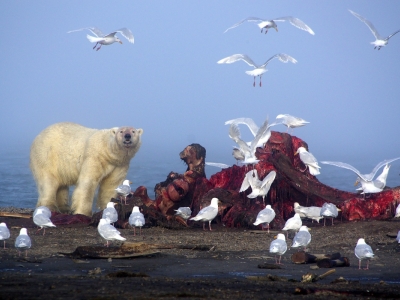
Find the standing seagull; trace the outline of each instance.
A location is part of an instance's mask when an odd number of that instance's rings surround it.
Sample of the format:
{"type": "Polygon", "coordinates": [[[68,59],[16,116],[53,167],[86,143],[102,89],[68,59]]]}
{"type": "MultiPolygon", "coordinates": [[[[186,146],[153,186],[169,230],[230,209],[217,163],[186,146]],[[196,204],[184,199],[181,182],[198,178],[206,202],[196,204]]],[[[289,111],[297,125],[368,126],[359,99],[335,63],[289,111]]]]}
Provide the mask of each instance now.
{"type": "Polygon", "coordinates": [[[303,126],[309,123],[310,123],[301,118],[289,115],[290,114],[280,114],[275,118],[278,119],[282,119],[281,122],[283,124],[287,127],[287,133],[291,128],[293,132],[294,127],[295,128],[303,126]]]}
{"type": "Polygon", "coordinates": [[[285,235],[281,233],[280,232],[277,236],[277,238],[271,242],[269,252],[277,254],[277,255],[275,255],[276,264],[281,264],[281,258],[283,254],[287,251],[287,245],[285,237],[285,235]],[[278,262],[277,256],[278,254],[280,257],[278,262]]]}
{"type": "Polygon", "coordinates": [[[253,169],[246,173],[245,177],[242,183],[241,187],[239,191],[240,192],[246,191],[250,186],[252,190],[252,192],[246,197],[251,198],[257,198],[258,196],[262,196],[263,200],[263,204],[265,205],[265,197],[268,193],[273,182],[276,176],[276,172],[275,171],[271,171],[262,181],[259,180],[258,173],[256,169],[253,169]]]}
{"type": "Polygon", "coordinates": [[[352,14],[367,25],[376,39],[374,42],[372,42],[370,43],[374,45],[374,49],[378,48],[379,51],[380,49],[380,48],[387,45],[390,38],[399,32],[400,32],[400,30],[398,30],[393,33],[387,37],[385,38],[380,35],[372,23],[360,15],[350,10],[349,10],[351,14],[352,14]]]}
{"type": "Polygon", "coordinates": [[[309,152],[303,147],[299,147],[296,152],[295,154],[299,154],[300,158],[300,159],[304,164],[307,167],[301,172],[303,172],[307,169],[308,166],[310,174],[315,176],[316,175],[320,174],[319,169],[320,167],[316,158],[309,152]]]}
{"type": "Polygon", "coordinates": [[[122,41],[116,36],[114,36],[118,33],[119,33],[126,38],[129,42],[133,44],[134,42],[134,38],[132,33],[129,29],[125,28],[122,28],[118,30],[116,30],[106,35],[101,32],[101,30],[95,27],[88,27],[79,29],[70,31],[66,32],[69,33],[85,30],[88,30],[92,32],[95,36],[87,35],[88,40],[93,43],[96,43],[93,48],[94,50],[99,43],[100,45],[96,50],[96,51],[100,50],[101,46],[104,45],[109,45],[118,42],[122,45],[122,41]]]}
{"type": "Polygon", "coordinates": [[[35,209],[35,210],[33,214],[33,221],[36,225],[40,227],[37,232],[39,232],[42,228],[43,230],[43,235],[45,235],[45,228],[50,227],[56,227],[52,222],[50,219],[51,215],[51,211],[46,207],[44,206],[40,206],[35,209]]]}
{"type": "Polygon", "coordinates": [[[288,237],[288,231],[290,230],[294,231],[298,231],[302,225],[302,221],[299,214],[298,213],[294,213],[296,214],[291,218],[290,218],[286,221],[285,225],[282,230],[286,231],[288,237]]]}
{"type": "Polygon", "coordinates": [[[100,219],[99,223],[97,228],[100,235],[103,238],[107,241],[106,245],[108,248],[109,244],[109,241],[117,240],[124,241],[127,239],[125,238],[120,236],[120,232],[113,226],[109,223],[107,219],[100,219]]]}
{"type": "MultiPolygon", "coordinates": [[[[124,180],[122,185],[119,185],[115,190],[120,197],[123,196],[124,198],[125,206],[126,204],[126,198],[131,192],[130,181],[128,180],[124,180]]],[[[122,204],[122,199],[121,202],[122,204]]]]}
{"type": "Polygon", "coordinates": [[[108,223],[115,223],[118,219],[118,214],[114,206],[118,203],[113,202],[109,202],[108,201],[107,206],[103,211],[102,215],[102,219],[106,219],[110,222],[108,223]]]}
{"type": "Polygon", "coordinates": [[[1,224],[0,222],[0,241],[3,240],[4,246],[3,248],[6,249],[5,242],[6,239],[10,238],[10,232],[7,226],[3,221],[1,224]]]}
{"type": "Polygon", "coordinates": [[[203,221],[203,230],[207,230],[205,228],[205,222],[209,221],[209,227],[210,231],[212,230],[211,225],[212,220],[217,216],[218,212],[218,205],[219,199],[217,198],[212,198],[211,200],[211,204],[208,206],[201,209],[196,216],[191,218],[190,220],[199,221],[203,221]]]}
{"type": "Polygon", "coordinates": [[[19,236],[16,238],[15,242],[15,246],[17,249],[19,253],[19,257],[20,255],[20,251],[26,250],[25,251],[25,257],[27,257],[27,250],[31,248],[31,240],[29,236],[28,237],[27,229],[25,228],[21,228],[19,236]]]}
{"type": "Polygon", "coordinates": [[[397,207],[395,212],[395,216],[393,217],[400,217],[400,202],[397,207]]]}
{"type": "Polygon", "coordinates": [[[330,203],[324,203],[321,208],[320,215],[320,216],[324,218],[324,225],[325,227],[325,222],[327,217],[329,217],[332,219],[332,226],[334,225],[333,223],[333,219],[337,217],[338,215],[338,209],[334,204],[330,203]]]}
{"type": "Polygon", "coordinates": [[[145,223],[144,215],[141,213],[138,206],[134,206],[132,210],[132,212],[129,218],[129,223],[134,229],[134,236],[136,236],[136,227],[139,227],[139,235],[142,235],[142,231],[141,230],[145,223]]]}
{"type": "Polygon", "coordinates": [[[186,224],[187,224],[187,218],[188,220],[191,216],[192,212],[190,208],[191,207],[180,207],[174,212],[176,212],[175,215],[180,217],[184,219],[186,224]]]}
{"type": "Polygon", "coordinates": [[[303,246],[304,247],[304,251],[306,251],[306,247],[311,241],[311,235],[309,232],[310,229],[306,226],[301,226],[299,230],[296,234],[293,239],[292,247],[295,248],[303,246]]]}
{"type": "Polygon", "coordinates": [[[271,205],[267,205],[264,209],[259,212],[256,218],[256,221],[252,224],[256,226],[262,223],[262,229],[264,229],[264,225],[265,223],[267,224],[268,232],[269,234],[269,225],[275,217],[275,212],[272,208],[271,205]]]}
{"type": "Polygon", "coordinates": [[[289,16],[286,17],[283,17],[277,18],[270,20],[262,19],[255,17],[249,17],[242,20],[226,30],[225,31],[224,33],[228,32],[227,31],[236,27],[247,21],[250,22],[260,22],[257,24],[260,29],[262,34],[263,30],[264,28],[265,30],[265,34],[267,34],[269,28],[274,28],[277,32],[278,30],[276,22],[280,22],[289,21],[291,25],[292,25],[313,35],[315,34],[311,28],[304,23],[304,22],[297,18],[289,16]]]}
{"type": "Polygon", "coordinates": [[[297,63],[297,60],[292,57],[288,55],[283,53],[278,53],[280,54],[276,54],[267,60],[264,64],[260,65],[255,64],[251,58],[245,54],[235,54],[231,56],[222,59],[217,62],[219,64],[225,64],[223,63],[229,64],[242,60],[252,67],[254,67],[254,70],[249,71],[245,71],[245,73],[249,75],[254,77],[254,81],[253,86],[255,86],[255,80],[256,76],[260,76],[260,84],[259,82],[260,87],[262,86],[261,79],[262,75],[267,71],[266,67],[269,62],[275,58],[278,58],[281,62],[286,63],[288,62],[297,63]]]}
{"type": "Polygon", "coordinates": [[[365,269],[364,267],[364,270],[368,270],[369,268],[369,260],[373,258],[374,254],[371,247],[367,244],[366,244],[364,239],[362,238],[361,237],[358,241],[354,251],[355,252],[355,256],[359,259],[359,269],[361,269],[361,261],[363,260],[367,260],[367,265],[365,269]]]}

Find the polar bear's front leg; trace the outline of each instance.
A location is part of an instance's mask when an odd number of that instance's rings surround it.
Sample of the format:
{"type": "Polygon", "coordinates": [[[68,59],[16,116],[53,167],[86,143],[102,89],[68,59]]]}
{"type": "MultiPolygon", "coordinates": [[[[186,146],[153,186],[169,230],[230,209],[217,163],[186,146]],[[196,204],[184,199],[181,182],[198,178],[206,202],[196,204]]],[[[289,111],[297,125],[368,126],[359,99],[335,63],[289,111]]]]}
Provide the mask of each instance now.
{"type": "Polygon", "coordinates": [[[88,216],[92,216],[92,208],[95,192],[99,182],[99,180],[81,175],[79,179],[76,187],[73,193],[71,201],[72,203],[71,207],[74,214],[83,214],[88,216]]]}
{"type": "Polygon", "coordinates": [[[126,178],[127,171],[129,166],[125,168],[115,168],[108,176],[103,179],[100,183],[97,200],[97,205],[100,209],[104,209],[109,201],[110,202],[111,198],[116,198],[117,194],[115,190],[119,185],[121,185],[126,178]]]}

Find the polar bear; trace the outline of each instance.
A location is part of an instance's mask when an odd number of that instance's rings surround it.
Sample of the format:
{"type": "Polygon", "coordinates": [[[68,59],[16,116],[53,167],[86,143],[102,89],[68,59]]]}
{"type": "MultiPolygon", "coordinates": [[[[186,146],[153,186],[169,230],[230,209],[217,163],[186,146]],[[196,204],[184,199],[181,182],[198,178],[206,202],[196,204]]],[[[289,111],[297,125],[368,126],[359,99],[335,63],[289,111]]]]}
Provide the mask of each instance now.
{"type": "Polygon", "coordinates": [[[66,212],[70,210],[68,204],[69,186],[74,185],[76,186],[71,198],[71,208],[74,213],[91,216],[93,200],[97,187],[99,187],[97,200],[97,204],[100,208],[104,208],[112,197],[116,196],[115,188],[123,182],[129,168],[130,161],[138,151],[141,145],[141,136],[144,130],[131,127],[124,127],[99,130],[84,127],[74,123],[65,122],[52,125],[43,130],[34,140],[30,152],[30,167],[37,185],[39,196],[37,206],[46,206],[51,209],[66,212]]]}

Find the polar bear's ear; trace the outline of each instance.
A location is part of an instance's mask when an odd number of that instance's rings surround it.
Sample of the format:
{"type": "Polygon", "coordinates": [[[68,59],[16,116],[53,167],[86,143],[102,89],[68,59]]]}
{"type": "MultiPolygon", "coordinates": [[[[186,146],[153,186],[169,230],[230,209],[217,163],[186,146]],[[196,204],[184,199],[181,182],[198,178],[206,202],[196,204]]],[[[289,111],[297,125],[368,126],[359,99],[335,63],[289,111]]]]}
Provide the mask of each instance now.
{"type": "Polygon", "coordinates": [[[114,127],[110,129],[111,133],[114,135],[116,134],[119,128],[118,127],[114,127]]]}
{"type": "Polygon", "coordinates": [[[140,128],[136,130],[139,136],[141,136],[143,133],[143,129],[140,128]]]}

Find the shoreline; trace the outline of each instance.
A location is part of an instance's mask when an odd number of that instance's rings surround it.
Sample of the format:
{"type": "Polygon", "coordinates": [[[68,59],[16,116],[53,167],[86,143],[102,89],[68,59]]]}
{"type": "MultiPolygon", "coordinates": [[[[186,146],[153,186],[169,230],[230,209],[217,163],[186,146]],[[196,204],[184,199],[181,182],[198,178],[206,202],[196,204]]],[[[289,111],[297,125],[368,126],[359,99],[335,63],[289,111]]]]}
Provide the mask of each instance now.
{"type": "MultiPolygon", "coordinates": [[[[32,240],[32,248],[28,250],[28,260],[19,257],[13,245],[22,221],[16,218],[0,217],[0,221],[10,225],[11,238],[6,241],[7,249],[0,249],[1,254],[0,269],[1,283],[0,295],[2,299],[39,298],[46,290],[46,297],[59,299],[75,297],[78,289],[81,298],[105,297],[110,299],[138,297],[142,299],[150,299],[155,297],[193,299],[229,298],[234,299],[265,298],[265,292],[282,297],[315,297],[319,295],[342,298],[367,296],[371,298],[393,297],[400,293],[400,246],[391,235],[400,229],[400,220],[349,222],[335,221],[334,227],[306,221],[302,222],[311,228],[312,239],[308,248],[310,253],[330,253],[339,252],[350,259],[350,267],[336,267],[332,274],[315,283],[300,283],[303,275],[309,273],[320,275],[332,269],[324,268],[317,269],[315,264],[295,264],[291,262],[291,255],[298,250],[290,249],[283,256],[281,269],[262,269],[257,266],[267,263],[274,264],[274,256],[269,253],[269,245],[275,235],[282,231],[274,229],[269,233],[260,231],[227,228],[218,223],[213,225],[213,231],[203,231],[200,223],[194,223],[192,227],[181,229],[168,229],[160,227],[143,228],[143,236],[133,236],[133,229],[118,229],[127,240],[125,244],[136,243],[159,247],[151,255],[128,258],[109,258],[99,259],[68,256],[64,253],[72,253],[80,246],[104,249],[104,241],[93,226],[60,226],[46,229],[46,234],[38,233],[31,219],[25,219],[24,223],[32,240]],[[358,270],[358,261],[354,254],[354,249],[357,239],[362,236],[375,252],[375,259],[371,261],[369,270],[358,270]]],[[[118,247],[122,244],[113,242],[112,247],[118,247]]],[[[291,238],[286,243],[291,246],[291,238]]]]}

